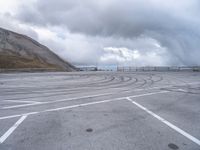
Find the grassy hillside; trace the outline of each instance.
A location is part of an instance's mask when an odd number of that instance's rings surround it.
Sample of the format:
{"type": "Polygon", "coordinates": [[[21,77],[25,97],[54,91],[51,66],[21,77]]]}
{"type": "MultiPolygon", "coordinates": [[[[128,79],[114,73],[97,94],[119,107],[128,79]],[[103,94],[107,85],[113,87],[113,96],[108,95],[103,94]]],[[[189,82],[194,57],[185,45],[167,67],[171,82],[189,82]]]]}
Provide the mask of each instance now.
{"type": "Polygon", "coordinates": [[[43,68],[48,69],[53,69],[61,71],[75,71],[76,69],[74,66],[60,58],[60,57],[53,52],[47,47],[43,45],[31,38],[25,35],[20,34],[4,29],[0,28],[0,69],[23,69],[21,68],[29,69],[33,68],[35,69],[39,68],[39,69],[43,68]]]}
{"type": "Polygon", "coordinates": [[[24,57],[11,55],[2,55],[0,52],[0,68],[5,69],[11,69],[15,68],[13,69],[28,68],[45,68],[54,69],[58,69],[63,70],[61,68],[55,65],[42,62],[38,59],[34,58],[35,59],[29,59],[24,57]]]}

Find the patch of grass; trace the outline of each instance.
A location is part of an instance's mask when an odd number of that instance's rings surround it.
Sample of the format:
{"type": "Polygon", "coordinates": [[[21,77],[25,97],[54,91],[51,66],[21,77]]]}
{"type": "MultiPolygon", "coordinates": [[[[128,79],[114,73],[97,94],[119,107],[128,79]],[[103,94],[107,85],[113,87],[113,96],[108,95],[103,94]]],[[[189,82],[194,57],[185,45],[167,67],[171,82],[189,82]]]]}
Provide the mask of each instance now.
{"type": "Polygon", "coordinates": [[[38,59],[37,58],[31,59],[24,57],[13,55],[4,55],[0,54],[0,68],[5,69],[12,69],[29,68],[44,68],[57,69],[61,69],[61,68],[55,65],[46,63],[41,61],[38,59]]]}

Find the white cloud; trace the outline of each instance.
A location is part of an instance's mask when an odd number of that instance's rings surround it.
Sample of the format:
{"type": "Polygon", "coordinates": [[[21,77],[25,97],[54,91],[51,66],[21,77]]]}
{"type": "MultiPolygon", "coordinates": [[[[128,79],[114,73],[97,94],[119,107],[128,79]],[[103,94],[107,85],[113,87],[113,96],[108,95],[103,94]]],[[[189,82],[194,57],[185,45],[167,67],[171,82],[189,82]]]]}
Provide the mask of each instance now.
{"type": "Polygon", "coordinates": [[[123,47],[118,48],[114,47],[105,47],[104,50],[105,54],[99,59],[104,62],[104,61],[108,61],[110,59],[115,59],[120,62],[122,62],[131,61],[135,59],[139,59],[140,55],[139,51],[137,50],[131,50],[127,48],[123,47]]]}
{"type": "Polygon", "coordinates": [[[90,65],[98,63],[99,64],[110,65],[118,63],[125,65],[133,64],[132,59],[135,65],[195,65],[200,64],[199,38],[200,34],[199,6],[200,2],[197,0],[166,1],[160,0],[127,0],[123,1],[117,0],[108,0],[97,1],[87,0],[83,1],[79,0],[28,0],[0,0],[0,25],[1,27],[25,34],[37,40],[48,47],[63,58],[75,64],[86,64],[90,65]]]}
{"type": "Polygon", "coordinates": [[[143,53],[138,50],[131,50],[125,47],[118,47],[120,48],[114,47],[105,47],[104,50],[105,51],[104,55],[102,55],[100,59],[103,62],[101,63],[108,64],[106,63],[121,65],[130,65],[143,66],[147,66],[152,65],[159,66],[166,65],[166,63],[167,62],[163,61],[163,55],[165,55],[166,54],[164,49],[160,50],[156,49],[152,51],[144,52],[143,53]]]}

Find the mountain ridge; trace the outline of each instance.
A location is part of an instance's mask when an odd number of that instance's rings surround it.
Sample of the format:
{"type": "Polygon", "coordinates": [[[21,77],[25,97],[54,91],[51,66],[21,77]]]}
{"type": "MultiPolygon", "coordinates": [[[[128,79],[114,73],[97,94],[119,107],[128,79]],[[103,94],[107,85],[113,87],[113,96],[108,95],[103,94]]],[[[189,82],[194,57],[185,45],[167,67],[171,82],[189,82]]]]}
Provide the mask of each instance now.
{"type": "Polygon", "coordinates": [[[8,30],[0,27],[0,68],[3,69],[34,68],[44,68],[55,69],[63,71],[75,71],[76,69],[75,67],[68,62],[62,59],[47,47],[41,44],[35,40],[25,35],[8,30]]]}

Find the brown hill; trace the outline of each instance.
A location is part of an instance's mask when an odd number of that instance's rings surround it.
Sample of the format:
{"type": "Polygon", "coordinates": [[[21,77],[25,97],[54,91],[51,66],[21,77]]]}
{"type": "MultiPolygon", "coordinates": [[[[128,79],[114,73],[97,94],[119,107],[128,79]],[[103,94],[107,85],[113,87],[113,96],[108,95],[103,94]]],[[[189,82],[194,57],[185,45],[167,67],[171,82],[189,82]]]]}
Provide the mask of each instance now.
{"type": "Polygon", "coordinates": [[[3,69],[34,68],[38,68],[53,69],[67,71],[75,71],[75,67],[69,63],[63,60],[45,46],[41,44],[27,36],[10,31],[0,28],[0,68],[3,69]]]}

